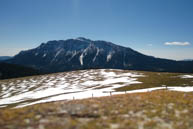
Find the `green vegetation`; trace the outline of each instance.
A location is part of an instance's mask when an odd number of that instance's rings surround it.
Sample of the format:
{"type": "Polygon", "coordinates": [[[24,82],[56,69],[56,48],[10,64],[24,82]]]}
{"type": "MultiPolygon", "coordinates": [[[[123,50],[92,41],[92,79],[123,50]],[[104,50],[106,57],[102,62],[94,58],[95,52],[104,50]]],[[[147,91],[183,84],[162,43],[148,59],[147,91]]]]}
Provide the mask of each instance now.
{"type": "Polygon", "coordinates": [[[193,86],[193,78],[182,78],[181,76],[185,74],[177,73],[168,73],[162,72],[164,73],[152,72],[139,72],[144,74],[144,77],[139,77],[138,80],[139,81],[143,83],[139,84],[133,84],[125,87],[117,88],[116,91],[124,91],[140,89],[149,88],[165,86],[193,86]]]}
{"type": "MultiPolygon", "coordinates": [[[[153,72],[133,71],[124,70],[126,71],[117,70],[114,70],[113,72],[115,72],[118,76],[122,73],[133,73],[139,75],[144,75],[139,77],[134,77],[139,81],[143,83],[139,84],[134,84],[127,86],[115,89],[117,91],[125,91],[141,89],[148,88],[166,86],[193,86],[193,78],[182,78],[181,76],[185,74],[177,73],[163,73],[153,72]]],[[[50,74],[42,76],[43,75],[26,77],[14,79],[1,80],[0,83],[0,99],[3,99],[4,92],[1,85],[7,86],[8,88],[9,89],[13,87],[13,90],[9,92],[9,97],[12,97],[23,93],[22,90],[14,90],[16,87],[16,89],[20,89],[21,85],[19,84],[22,82],[32,82],[33,80],[37,80],[33,83],[37,83],[39,84],[32,86],[34,87],[29,88],[29,91],[33,91],[38,88],[43,86],[46,82],[48,80],[52,80],[51,77],[56,77],[60,74],[62,74],[62,76],[64,76],[68,73],[55,73],[56,74],[50,74]],[[40,81],[42,77],[43,77],[47,78],[43,81],[40,81]]],[[[55,96],[59,95],[61,94],[57,94],[49,96],[34,99],[30,98],[27,99],[22,101],[9,104],[5,104],[0,106],[6,106],[6,108],[11,108],[22,105],[28,104],[49,98],[55,96]]],[[[103,81],[104,78],[101,77],[99,73],[93,73],[95,77],[94,81],[103,81]]],[[[94,88],[96,89],[100,89],[104,88],[111,87],[111,85],[105,85],[100,87],[94,88]]],[[[75,71],[71,73],[73,74],[82,74],[80,73],[84,71],[75,71]]],[[[74,79],[74,77],[70,76],[65,80],[69,81],[74,79]]],[[[27,87],[31,85],[31,83],[24,83],[27,87]]],[[[112,72],[112,71],[107,69],[106,72],[112,72]]],[[[85,80],[80,80],[81,83],[85,82],[85,80]]],[[[57,83],[57,78],[56,81],[53,85],[57,83]]],[[[91,88],[92,87],[87,87],[87,89],[91,88]]],[[[22,89],[25,90],[27,89],[22,89]]]]}
{"type": "Polygon", "coordinates": [[[163,91],[157,91],[146,93],[131,94],[121,95],[117,95],[109,97],[105,97],[89,99],[69,101],[62,101],[35,105],[23,108],[17,109],[0,109],[0,127],[3,129],[39,129],[78,129],[102,129],[100,128],[123,129],[127,128],[130,129],[171,129],[193,129],[193,93],[188,93],[167,91],[163,91]]]}
{"type": "Polygon", "coordinates": [[[13,78],[22,77],[35,75],[44,74],[39,71],[35,69],[23,66],[12,64],[4,63],[0,62],[0,80],[2,79],[6,79],[13,78]]]}
{"type": "MultiPolygon", "coordinates": [[[[101,128],[108,129],[193,129],[193,92],[186,93],[182,92],[177,92],[165,90],[156,91],[144,93],[139,93],[119,95],[115,95],[107,97],[94,98],[88,99],[68,101],[62,101],[39,104],[34,105],[22,108],[14,109],[12,108],[19,105],[22,103],[35,102],[36,99],[27,100],[22,102],[17,103],[8,105],[8,107],[0,109],[0,128],[3,129],[103,129],[101,128]]],[[[122,91],[131,90],[154,87],[159,87],[164,85],[171,86],[193,86],[193,78],[182,78],[181,76],[185,74],[173,73],[166,73],[144,72],[130,71],[128,72],[143,74],[143,77],[138,77],[137,81],[143,82],[140,84],[135,84],[128,86],[116,89],[118,91],[122,91]]],[[[30,80],[32,77],[24,77],[24,78],[4,80],[1,81],[1,83],[14,83],[17,88],[18,81],[30,80]]],[[[33,79],[39,78],[42,76],[34,76],[33,75],[33,79]]],[[[96,75],[96,79],[101,80],[101,78],[96,75]]],[[[49,78],[55,74],[52,74],[47,76],[49,78]]],[[[117,71],[117,75],[121,71],[117,71]]],[[[13,95],[18,93],[13,92],[13,95]]],[[[37,87],[42,85],[40,83],[37,87]]],[[[129,71],[123,71],[126,73],[129,71]]],[[[2,90],[0,86],[0,92],[2,90]]]]}

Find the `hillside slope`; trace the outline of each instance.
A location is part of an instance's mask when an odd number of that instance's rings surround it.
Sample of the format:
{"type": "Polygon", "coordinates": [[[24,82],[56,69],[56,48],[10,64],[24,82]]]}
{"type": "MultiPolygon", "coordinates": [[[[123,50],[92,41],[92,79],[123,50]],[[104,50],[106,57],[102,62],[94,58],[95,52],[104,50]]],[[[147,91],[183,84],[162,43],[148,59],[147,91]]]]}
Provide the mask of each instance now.
{"type": "Polygon", "coordinates": [[[7,60],[13,58],[9,56],[0,56],[0,61],[2,61],[7,60]]]}
{"type": "Polygon", "coordinates": [[[193,91],[193,75],[182,74],[176,73],[165,73],[134,71],[125,70],[105,69],[98,69],[96,70],[82,70],[69,72],[65,72],[43,75],[27,77],[23,78],[9,79],[0,81],[0,107],[21,107],[34,104],[55,101],[64,100],[81,99],[85,98],[106,96],[118,94],[133,93],[140,92],[144,92],[163,89],[166,89],[166,85],[168,90],[180,91],[191,92],[193,91]]]}
{"type": "Polygon", "coordinates": [[[1,128],[6,129],[14,128],[41,129],[193,129],[193,112],[192,114],[193,106],[193,94],[189,93],[166,91],[154,91],[154,92],[120,95],[108,97],[97,98],[81,100],[52,102],[44,104],[40,104],[18,109],[8,109],[4,110],[0,109],[0,122],[1,128]]]}
{"type": "Polygon", "coordinates": [[[37,75],[41,73],[39,71],[32,68],[30,68],[18,65],[13,64],[3,63],[1,61],[0,66],[0,79],[6,79],[20,77],[28,76],[37,75]]]}

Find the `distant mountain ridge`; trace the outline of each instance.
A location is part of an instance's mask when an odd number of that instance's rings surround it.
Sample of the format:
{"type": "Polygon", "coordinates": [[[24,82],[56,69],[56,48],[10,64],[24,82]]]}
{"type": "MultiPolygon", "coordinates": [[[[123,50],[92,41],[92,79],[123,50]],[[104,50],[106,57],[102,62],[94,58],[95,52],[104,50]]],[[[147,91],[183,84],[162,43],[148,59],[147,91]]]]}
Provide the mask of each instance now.
{"type": "Polygon", "coordinates": [[[0,56],[0,61],[2,61],[7,60],[13,58],[10,56],[0,56]]]}
{"type": "Polygon", "coordinates": [[[42,71],[49,73],[55,72],[59,72],[75,70],[84,69],[97,69],[101,68],[112,69],[120,69],[137,70],[154,71],[165,72],[163,71],[172,72],[193,72],[193,61],[178,61],[156,58],[151,56],[147,56],[136,51],[130,48],[124,47],[108,42],[99,40],[95,41],[81,37],[76,39],[60,40],[49,41],[46,43],[42,43],[39,47],[26,51],[22,51],[7,62],[14,64],[18,64],[26,66],[35,68],[42,71]]]}
{"type": "Polygon", "coordinates": [[[183,60],[179,60],[182,61],[193,61],[193,59],[185,59],[183,60]]]}

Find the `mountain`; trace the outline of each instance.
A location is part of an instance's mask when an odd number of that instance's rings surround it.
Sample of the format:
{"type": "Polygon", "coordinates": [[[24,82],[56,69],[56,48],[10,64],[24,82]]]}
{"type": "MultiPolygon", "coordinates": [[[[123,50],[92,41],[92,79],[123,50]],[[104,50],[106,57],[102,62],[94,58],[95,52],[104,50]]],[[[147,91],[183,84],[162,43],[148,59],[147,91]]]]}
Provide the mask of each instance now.
{"type": "Polygon", "coordinates": [[[0,56],[0,61],[2,61],[7,60],[13,58],[9,56],[0,56]]]}
{"type": "Polygon", "coordinates": [[[0,79],[6,79],[20,77],[35,75],[39,75],[40,73],[39,71],[32,68],[30,68],[26,67],[13,64],[2,63],[1,61],[0,66],[0,79]]]}
{"type": "Polygon", "coordinates": [[[183,61],[193,61],[193,59],[183,59],[185,60],[180,60],[183,61]]]}
{"type": "Polygon", "coordinates": [[[59,40],[49,41],[46,43],[42,43],[39,47],[26,51],[22,51],[11,59],[7,61],[9,63],[22,65],[34,68],[48,73],[57,72],[76,70],[85,69],[96,69],[100,68],[113,69],[120,69],[137,70],[154,71],[158,71],[165,72],[163,71],[172,72],[193,72],[193,61],[178,61],[156,58],[151,56],[147,56],[136,51],[130,48],[125,47],[113,44],[114,43],[99,40],[93,41],[89,39],[83,38],[76,38],[78,39],[59,40]]]}

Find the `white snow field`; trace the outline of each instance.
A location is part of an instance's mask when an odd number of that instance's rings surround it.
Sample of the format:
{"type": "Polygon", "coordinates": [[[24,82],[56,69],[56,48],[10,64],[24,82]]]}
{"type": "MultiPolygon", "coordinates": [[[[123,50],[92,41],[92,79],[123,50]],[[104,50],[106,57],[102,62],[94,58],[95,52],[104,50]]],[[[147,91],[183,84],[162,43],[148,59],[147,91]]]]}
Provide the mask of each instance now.
{"type": "MultiPolygon", "coordinates": [[[[115,92],[115,88],[118,88],[131,85],[132,84],[138,84],[143,83],[136,80],[140,77],[146,77],[142,72],[138,72],[123,70],[99,69],[97,70],[83,70],[70,72],[66,72],[46,75],[39,76],[35,76],[23,78],[4,80],[0,81],[0,108],[10,106],[8,105],[13,105],[17,107],[22,107],[39,103],[49,102],[53,101],[66,100],[79,99],[95,97],[108,96],[116,94],[134,93],[145,92],[149,92],[151,91],[165,89],[166,87],[165,85],[159,87],[143,89],[129,91],[123,92],[115,92]]],[[[180,87],[182,86],[176,86],[174,87],[168,87],[167,86],[167,90],[178,91],[189,92],[193,92],[193,86],[180,87]]],[[[192,75],[184,75],[180,78],[188,78],[192,77],[192,75]]]]}
{"type": "Polygon", "coordinates": [[[107,70],[101,69],[99,70],[84,70],[80,71],[68,72],[54,74],[39,76],[29,77],[21,79],[12,79],[9,81],[0,81],[0,107],[5,107],[8,105],[13,104],[20,103],[18,106],[20,107],[33,104],[53,101],[64,100],[80,99],[93,97],[108,96],[111,94],[120,94],[125,92],[119,92],[113,93],[114,89],[132,84],[142,83],[137,81],[137,77],[140,77],[144,75],[135,72],[131,72],[119,70],[107,70]]]}

